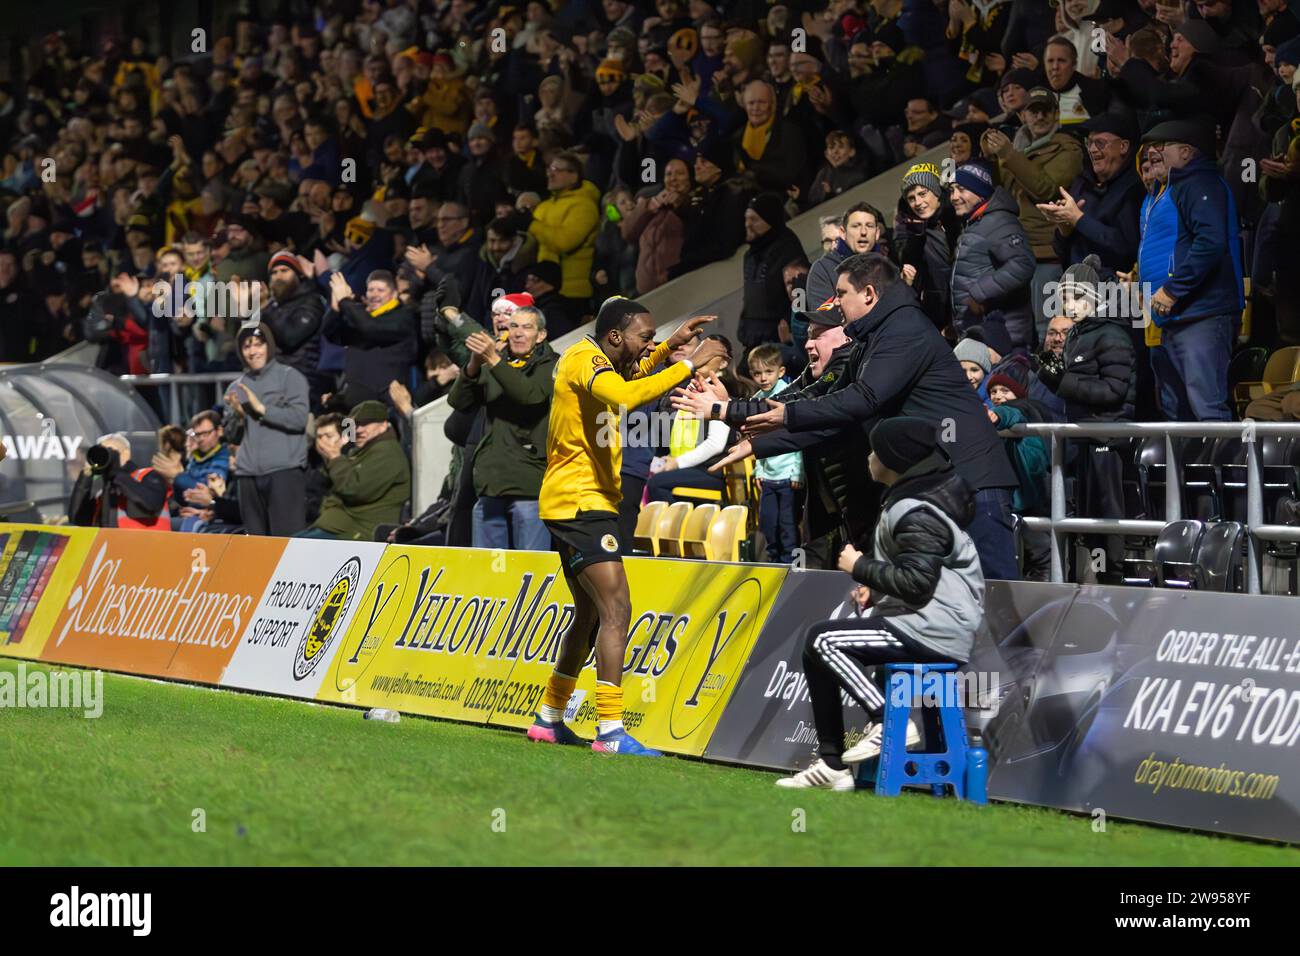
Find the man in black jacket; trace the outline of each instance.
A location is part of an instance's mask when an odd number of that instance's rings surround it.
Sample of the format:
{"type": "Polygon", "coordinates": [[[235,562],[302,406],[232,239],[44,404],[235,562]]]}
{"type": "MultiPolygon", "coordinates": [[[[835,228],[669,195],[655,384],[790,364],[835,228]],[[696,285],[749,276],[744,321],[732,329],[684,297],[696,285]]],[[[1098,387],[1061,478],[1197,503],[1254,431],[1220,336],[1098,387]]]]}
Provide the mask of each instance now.
{"type": "Polygon", "coordinates": [[[362,401],[376,399],[391,404],[388,387],[392,381],[407,382],[418,352],[418,317],[413,308],[399,301],[394,274],[385,270],[374,270],[367,278],[364,302],[353,299],[353,292],[341,273],[335,272],[330,276],[331,307],[324,320],[324,336],[332,342],[345,347],[344,364],[346,384],[344,395],[329,404],[346,412],[362,401]]]}
{"type": "Polygon", "coordinates": [[[789,300],[784,286],[783,271],[787,265],[804,257],[801,242],[787,226],[782,198],[777,193],[763,193],[753,198],[749,203],[744,216],[745,232],[749,248],[744,257],[743,272],[742,304],[738,336],[742,345],[747,349],[763,342],[778,342],[778,327],[781,319],[789,317],[789,300]]]}
{"type": "Polygon", "coordinates": [[[89,460],[76,479],[68,506],[69,521],[71,525],[146,530],[170,531],[170,519],[167,514],[168,482],[152,467],[139,468],[131,458],[131,448],[124,434],[116,433],[99,438],[97,445],[106,451],[104,458],[107,464],[99,472],[93,472],[89,460]],[[102,478],[103,487],[97,494],[93,489],[96,477],[102,478]]]}
{"type": "MultiPolygon", "coordinates": [[[[788,432],[782,430],[743,441],[732,450],[767,458],[793,450],[802,452],[806,479],[804,567],[831,570],[845,544],[867,542],[877,516],[880,492],[862,464],[869,452],[865,433],[853,426],[836,432],[832,438],[813,445],[788,432]]],[[[782,405],[818,398],[838,387],[856,345],[845,333],[842,311],[831,303],[804,315],[809,324],[805,348],[810,362],[793,385],[780,393],[782,405]]],[[[673,395],[673,407],[702,419],[721,418],[734,427],[767,410],[768,402],[762,399],[743,400],[728,398],[724,387],[721,391],[681,389],[673,395]]]]}
{"type": "Polygon", "coordinates": [[[720,139],[708,138],[698,149],[694,163],[696,188],[692,192],[685,216],[683,244],[680,261],[668,271],[670,278],[675,278],[713,262],[730,258],[745,240],[745,209],[753,193],[744,180],[734,177],[734,161],[730,144],[720,139]]]}
{"type": "Polygon", "coordinates": [[[1138,255],[1140,207],[1146,194],[1134,162],[1138,133],[1132,121],[1122,114],[1105,113],[1082,124],[1089,163],[1057,200],[1036,206],[1055,227],[1054,247],[1064,267],[1079,263],[1090,254],[1097,254],[1103,266],[1103,279],[1114,280],[1116,272],[1129,272],[1138,255]]]}
{"type": "Polygon", "coordinates": [[[741,98],[746,120],[732,138],[741,167],[753,175],[759,189],[784,191],[792,185],[798,187],[800,196],[805,194],[813,174],[801,128],[794,122],[777,114],[776,93],[770,84],[762,80],[755,80],[746,86],[741,98]]]}
{"type": "Polygon", "coordinates": [[[1019,579],[1011,523],[1011,494],[1018,481],[984,408],[948,345],[921,308],[896,268],[885,256],[873,254],[849,257],[838,267],[837,288],[839,305],[849,323],[846,330],[857,344],[838,388],[816,399],[785,405],[769,400],[770,410],[746,420],[746,433],[761,435],[782,426],[811,446],[853,426],[867,433],[879,420],[900,415],[919,417],[936,424],[944,449],[961,475],[976,492],[976,515],[968,530],[976,544],[986,578],[1019,579]]]}
{"type": "MultiPolygon", "coordinates": [[[[1038,379],[1065,401],[1068,422],[1112,422],[1133,420],[1136,395],[1136,354],[1129,322],[1121,317],[1107,315],[1103,298],[1095,292],[1097,280],[1096,257],[1092,257],[1066,271],[1062,281],[1063,293],[1080,303],[1084,314],[1066,334],[1063,353],[1041,352],[1038,379]]],[[[1073,450],[1078,483],[1076,490],[1076,513],[1096,518],[1125,518],[1121,452],[1128,444],[1119,440],[1114,448],[1105,440],[1080,442],[1073,450]]],[[[1123,537],[1122,536],[1084,537],[1085,547],[1103,546],[1107,554],[1107,571],[1116,572],[1123,555],[1123,537]]]]}
{"type": "Polygon", "coordinates": [[[317,407],[321,393],[332,388],[332,376],[318,371],[322,320],[326,311],[326,304],[313,283],[302,281],[305,277],[304,268],[296,256],[288,251],[281,251],[271,256],[268,267],[271,302],[262,311],[261,317],[273,334],[278,347],[280,361],[296,369],[309,381],[311,407],[317,407]]]}

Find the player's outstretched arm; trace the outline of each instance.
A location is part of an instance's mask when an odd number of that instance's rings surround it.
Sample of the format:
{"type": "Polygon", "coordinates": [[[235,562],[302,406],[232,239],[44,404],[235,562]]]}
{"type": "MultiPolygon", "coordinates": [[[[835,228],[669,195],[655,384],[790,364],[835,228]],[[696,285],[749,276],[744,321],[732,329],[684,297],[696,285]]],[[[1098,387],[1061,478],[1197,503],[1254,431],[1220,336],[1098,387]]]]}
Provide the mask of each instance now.
{"type": "Polygon", "coordinates": [[[591,380],[590,390],[592,395],[609,406],[633,408],[659,397],[684,381],[698,368],[703,368],[725,356],[724,346],[715,340],[705,340],[698,345],[689,358],[651,375],[629,380],[613,372],[612,368],[600,369],[591,380]]]}
{"type": "Polygon", "coordinates": [[[598,400],[611,407],[634,408],[657,398],[689,378],[693,370],[689,362],[681,362],[670,366],[656,373],[627,380],[610,368],[595,376],[591,381],[590,392],[598,400]]]}
{"type": "Polygon", "coordinates": [[[674,350],[697,339],[703,326],[717,320],[717,315],[702,315],[690,318],[684,322],[646,358],[638,362],[638,373],[632,377],[648,376],[667,359],[674,350]]]}

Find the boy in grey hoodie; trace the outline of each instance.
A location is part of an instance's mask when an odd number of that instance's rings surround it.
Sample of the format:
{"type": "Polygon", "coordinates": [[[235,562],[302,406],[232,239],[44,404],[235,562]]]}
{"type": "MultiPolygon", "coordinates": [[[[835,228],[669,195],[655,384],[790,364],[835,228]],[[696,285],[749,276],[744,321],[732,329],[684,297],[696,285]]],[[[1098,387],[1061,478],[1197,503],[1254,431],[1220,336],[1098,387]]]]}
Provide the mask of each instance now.
{"type": "MultiPolygon", "coordinates": [[[[869,668],[891,662],[922,663],[966,663],[983,615],[984,580],[974,543],[964,529],[975,515],[974,493],[938,446],[935,424],[913,416],[882,420],[871,432],[869,466],[873,478],[887,487],[870,557],[848,544],[841,553],[838,566],[871,593],[867,616],[829,620],[809,626],[802,655],[819,743],[820,758],[804,771],[776,782],[786,788],[854,789],[854,775],[849,766],[880,754],[881,718],[885,701],[881,688],[866,675],[869,668]],[[866,711],[871,723],[862,740],[846,752],[840,692],[845,691],[866,711]]],[[[920,742],[919,729],[912,723],[907,734],[909,745],[920,742]]]]}
{"type": "Polygon", "coordinates": [[[309,384],[301,372],[276,360],[275,340],[265,323],[242,326],[237,335],[237,350],[246,372],[226,392],[227,411],[223,423],[228,440],[238,445],[237,476],[241,520],[249,534],[291,536],[306,527],[306,500],[307,426],[309,410],[309,384]]]}

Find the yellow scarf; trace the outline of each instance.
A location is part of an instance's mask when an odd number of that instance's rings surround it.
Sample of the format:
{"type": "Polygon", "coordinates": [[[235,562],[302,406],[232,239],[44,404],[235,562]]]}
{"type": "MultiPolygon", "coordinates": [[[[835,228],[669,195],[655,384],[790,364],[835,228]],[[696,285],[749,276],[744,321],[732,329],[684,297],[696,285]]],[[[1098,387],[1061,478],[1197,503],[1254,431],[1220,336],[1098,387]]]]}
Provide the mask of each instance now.
{"type": "Polygon", "coordinates": [[[751,160],[757,161],[761,158],[765,150],[770,132],[775,120],[775,113],[765,124],[758,126],[746,125],[742,138],[742,148],[751,160]]]}
{"type": "Polygon", "coordinates": [[[368,313],[372,316],[378,316],[386,313],[396,308],[400,305],[400,299],[396,297],[378,308],[368,313]]]}

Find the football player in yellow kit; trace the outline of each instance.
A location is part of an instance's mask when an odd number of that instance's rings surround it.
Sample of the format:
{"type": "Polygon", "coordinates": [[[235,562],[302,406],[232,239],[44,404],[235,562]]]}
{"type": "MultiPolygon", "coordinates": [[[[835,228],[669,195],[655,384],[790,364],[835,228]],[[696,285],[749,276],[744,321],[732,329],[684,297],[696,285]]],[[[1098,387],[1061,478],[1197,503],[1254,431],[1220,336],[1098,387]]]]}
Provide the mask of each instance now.
{"type": "Polygon", "coordinates": [[[632,299],[614,298],[603,303],[592,334],[566,350],[557,362],[547,441],[547,463],[539,498],[539,515],[548,526],[575,603],[574,618],[560,645],[555,671],[550,676],[539,712],[528,732],[529,740],[566,744],[586,744],[563,721],[564,711],[584,662],[595,646],[597,676],[596,699],[598,734],[591,746],[595,752],[657,756],[659,752],[642,746],[624,729],[621,680],[630,620],[629,586],[621,559],[617,515],[621,497],[621,440],[617,423],[623,412],[661,396],[692,376],[725,360],[724,346],[710,339],[700,342],[689,357],[655,372],[674,350],[697,339],[700,328],[717,316],[699,316],[686,321],[663,344],[654,345],[655,324],[647,308],[632,299]]]}

